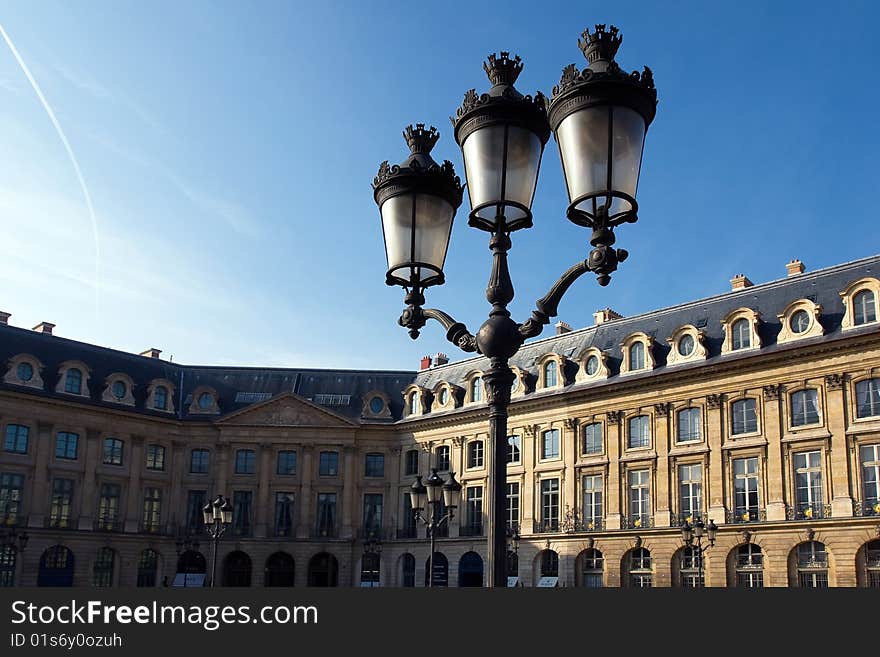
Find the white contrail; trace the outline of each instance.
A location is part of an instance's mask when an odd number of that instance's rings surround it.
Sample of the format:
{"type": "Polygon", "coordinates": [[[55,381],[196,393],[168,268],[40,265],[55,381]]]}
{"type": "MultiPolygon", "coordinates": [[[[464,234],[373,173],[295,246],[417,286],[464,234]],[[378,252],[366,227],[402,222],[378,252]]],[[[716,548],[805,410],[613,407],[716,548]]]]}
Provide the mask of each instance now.
{"type": "Polygon", "coordinates": [[[0,33],[5,41],[40,101],[55,129],[66,150],[74,169],[84,196],[91,220],[95,247],[95,306],[96,320],[99,319],[100,313],[99,295],[100,287],[100,249],[97,218],[92,204],[91,197],[80,168],[71,146],[58,120],[36,81],[8,35],[0,23],[0,33]]]}

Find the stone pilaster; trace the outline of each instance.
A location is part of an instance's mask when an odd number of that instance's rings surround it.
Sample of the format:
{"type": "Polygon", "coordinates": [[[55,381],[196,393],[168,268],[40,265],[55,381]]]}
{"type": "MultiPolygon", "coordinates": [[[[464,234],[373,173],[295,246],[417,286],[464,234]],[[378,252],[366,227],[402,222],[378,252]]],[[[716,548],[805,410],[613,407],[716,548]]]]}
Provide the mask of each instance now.
{"type": "Polygon", "coordinates": [[[621,465],[619,460],[622,453],[620,425],[623,417],[622,411],[615,410],[608,412],[606,416],[607,432],[607,448],[609,463],[607,477],[606,512],[606,526],[609,530],[621,528],[622,516],[622,510],[625,506],[625,495],[624,484],[621,480],[621,465]]]}

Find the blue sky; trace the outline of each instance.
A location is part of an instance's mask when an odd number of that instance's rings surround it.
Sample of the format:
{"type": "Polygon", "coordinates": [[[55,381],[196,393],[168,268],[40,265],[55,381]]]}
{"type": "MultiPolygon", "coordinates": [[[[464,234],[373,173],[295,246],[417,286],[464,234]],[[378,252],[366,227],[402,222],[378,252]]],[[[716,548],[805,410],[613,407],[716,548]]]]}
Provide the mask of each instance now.
{"type": "MultiPolygon", "coordinates": [[[[14,2],[3,4],[0,22],[42,90],[74,152],[95,210],[97,239],[79,181],[60,137],[5,41],[0,46],[0,307],[22,328],[51,320],[62,336],[136,352],[155,346],[179,363],[413,369],[422,355],[443,351],[458,358],[439,326],[430,324],[416,343],[397,324],[403,293],[384,285],[385,264],[379,217],[369,186],[380,161],[405,159],[401,128],[416,121],[436,125],[442,134],[434,154],[464,172],[448,119],[468,88],[488,89],[481,63],[488,53],[509,49],[526,63],[517,86],[523,93],[550,92],[566,63],[586,64],[576,44],[582,29],[597,23],[616,24],[625,37],[617,60],[627,69],[653,68],[660,103],[648,134],[639,189],[640,221],[618,230],[618,244],[632,254],[605,289],[585,275],[562,301],[559,318],[577,328],[591,324],[594,310],[608,305],[626,316],[726,291],[732,274],[744,273],[757,283],[785,276],[785,262],[800,257],[810,270],[877,253],[876,204],[878,133],[873,126],[880,101],[874,33],[880,10],[868,2],[609,3],[199,2],[14,2]]],[[[587,255],[589,232],[565,221],[566,195],[553,139],[545,151],[534,209],[535,228],[515,234],[510,260],[517,296],[510,308],[520,322],[561,272],[587,255]]],[[[488,313],[484,292],[490,266],[486,235],[466,226],[467,199],[454,224],[444,287],[429,290],[427,305],[442,308],[475,331],[488,313]]]]}

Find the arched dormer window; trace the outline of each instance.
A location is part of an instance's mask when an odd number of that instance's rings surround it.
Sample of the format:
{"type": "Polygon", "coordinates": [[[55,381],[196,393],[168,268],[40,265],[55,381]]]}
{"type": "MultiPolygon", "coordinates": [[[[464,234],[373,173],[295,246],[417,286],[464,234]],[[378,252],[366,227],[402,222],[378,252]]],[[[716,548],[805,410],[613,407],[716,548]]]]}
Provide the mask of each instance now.
{"type": "Polygon", "coordinates": [[[173,383],[165,379],[154,379],[148,386],[148,390],[147,399],[145,405],[147,409],[152,410],[166,412],[174,412],[174,395],[175,387],[173,383]]]}
{"type": "Polygon", "coordinates": [[[642,332],[638,332],[630,335],[621,343],[621,348],[623,359],[621,370],[621,374],[631,373],[654,369],[655,363],[652,352],[653,338],[642,332]]]}
{"type": "Polygon", "coordinates": [[[462,396],[462,390],[458,386],[454,386],[446,381],[441,381],[433,388],[433,400],[432,411],[441,410],[449,410],[457,407],[462,396]]]}
{"type": "Polygon", "coordinates": [[[58,372],[58,381],[54,392],[70,395],[89,397],[90,393],[87,383],[90,371],[88,367],[83,362],[76,360],[64,361],[59,367],[58,372]]]}
{"type": "Polygon", "coordinates": [[[822,307],[808,299],[800,299],[790,304],[778,317],[782,326],[777,337],[777,343],[784,343],[806,338],[824,335],[824,329],[819,320],[822,307]]]}
{"type": "Polygon", "coordinates": [[[471,392],[470,396],[472,402],[481,402],[483,398],[483,382],[482,377],[476,377],[470,382],[471,392]]]}
{"type": "Polygon", "coordinates": [[[844,291],[840,292],[844,305],[845,311],[841,326],[843,330],[851,329],[878,322],[878,299],[880,299],[880,281],[875,278],[867,277],[854,282],[847,287],[844,291]]]}
{"type": "Polygon", "coordinates": [[[705,333],[690,323],[679,328],[667,339],[670,349],[666,361],[667,366],[705,360],[707,356],[707,350],[704,344],[705,333]]]}
{"type": "Polygon", "coordinates": [[[566,362],[564,358],[558,354],[551,352],[539,358],[536,363],[538,370],[538,376],[537,389],[548,389],[559,388],[567,384],[564,367],[566,362]]]}
{"type": "Polygon", "coordinates": [[[18,354],[9,360],[7,372],[4,377],[4,383],[40,389],[44,388],[44,383],[41,377],[41,371],[44,369],[42,363],[35,357],[29,354],[18,354]]]}
{"type": "Polygon", "coordinates": [[[749,308],[740,308],[728,314],[721,322],[724,328],[725,337],[722,346],[722,354],[761,348],[761,341],[757,329],[761,314],[749,308]]]}
{"type": "Polygon", "coordinates": [[[544,366],[544,387],[548,388],[557,386],[557,376],[558,366],[555,360],[550,360],[544,366]]]}
{"type": "Polygon", "coordinates": [[[422,415],[425,411],[426,407],[425,400],[426,391],[427,390],[414,383],[406,388],[403,392],[404,408],[403,412],[405,417],[417,417],[422,415]]]}
{"type": "Polygon", "coordinates": [[[528,372],[514,365],[509,365],[514,375],[514,380],[511,386],[511,397],[522,397],[526,392],[526,383],[528,376],[528,372]]]}
{"type": "Polygon", "coordinates": [[[74,367],[69,369],[66,373],[65,378],[65,392],[73,394],[81,394],[82,384],[82,371],[79,369],[74,367]]]}

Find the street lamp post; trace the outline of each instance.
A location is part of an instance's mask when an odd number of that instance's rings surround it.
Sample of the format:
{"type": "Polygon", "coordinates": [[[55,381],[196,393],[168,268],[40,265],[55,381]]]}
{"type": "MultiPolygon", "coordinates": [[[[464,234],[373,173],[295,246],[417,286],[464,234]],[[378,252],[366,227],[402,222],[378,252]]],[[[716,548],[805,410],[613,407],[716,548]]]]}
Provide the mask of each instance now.
{"type": "MultiPolygon", "coordinates": [[[[12,558],[14,558],[19,554],[23,553],[29,540],[29,534],[25,531],[19,534],[17,525],[13,524],[8,524],[8,517],[0,526],[0,558],[7,559],[7,551],[12,551],[12,558]]],[[[0,583],[12,586],[14,581],[15,573],[15,561],[12,561],[13,568],[11,569],[10,580],[8,584],[4,583],[0,583]]]]}
{"type": "Polygon", "coordinates": [[[410,489],[411,504],[414,517],[425,525],[430,541],[430,551],[428,565],[428,586],[433,588],[434,580],[434,559],[436,535],[436,530],[453,519],[455,510],[460,502],[461,486],[455,479],[454,472],[450,472],[449,479],[444,482],[443,478],[438,475],[436,468],[432,468],[431,475],[423,485],[421,474],[417,476],[410,489]],[[446,513],[438,517],[437,511],[442,502],[446,509],[446,513]],[[421,512],[427,508],[427,519],[421,512]]]}
{"type": "Polygon", "coordinates": [[[215,586],[218,546],[220,539],[228,528],[232,521],[232,505],[221,493],[214,500],[203,507],[203,516],[204,522],[207,532],[212,539],[213,546],[211,588],[215,586]]]}
{"type": "Polygon", "coordinates": [[[463,189],[451,162],[436,163],[429,153],[440,136],[435,128],[418,124],[403,133],[412,153],[402,164],[393,166],[383,161],[373,182],[374,198],[380,209],[387,261],[386,284],[403,286],[406,306],[398,322],[416,339],[429,318],[442,323],[447,339],[464,351],[480,353],[491,361],[483,378],[489,407],[489,441],[494,446],[490,485],[493,496],[492,520],[488,533],[491,586],[506,586],[506,450],[508,408],[514,375],[508,364],[526,339],[539,335],[555,314],[562,297],[575,280],[588,271],[596,273],[599,285],[607,285],[619,262],[626,260],[627,251],[613,248],[616,226],[637,221],[636,193],[645,134],[655,115],[656,91],[650,69],[627,74],[613,60],[622,38],[617,28],[598,24],[593,32],[586,30],[578,44],[590,64],[581,72],[573,64],[566,67],[549,103],[541,93],[525,97],[512,86],[523,68],[520,58],[505,52],[490,56],[483,66],[493,86],[482,96],[468,90],[453,120],[455,139],[462,149],[471,206],[468,225],[488,233],[493,262],[486,297],[493,309],[476,335],[440,309],[424,308],[426,288],[444,283],[443,268],[455,213],[462,201],[463,189]],[[568,220],[591,229],[589,256],[563,273],[524,323],[515,322],[506,308],[515,296],[507,261],[512,232],[533,226],[532,205],[543,149],[552,131],[558,144],[569,198],[568,220]]]}
{"type": "Polygon", "coordinates": [[[717,527],[711,518],[707,526],[699,518],[693,526],[687,520],[681,528],[682,539],[687,547],[693,548],[697,562],[698,572],[698,580],[700,585],[704,585],[704,571],[702,539],[705,535],[710,547],[714,547],[717,531],[717,527]]]}
{"type": "MultiPolygon", "coordinates": [[[[370,575],[369,584],[370,587],[376,587],[380,586],[381,568],[380,570],[381,556],[383,546],[380,538],[371,532],[363,543],[362,568],[362,573],[367,571],[370,575]]],[[[366,586],[362,577],[361,586],[366,586]]]]}

